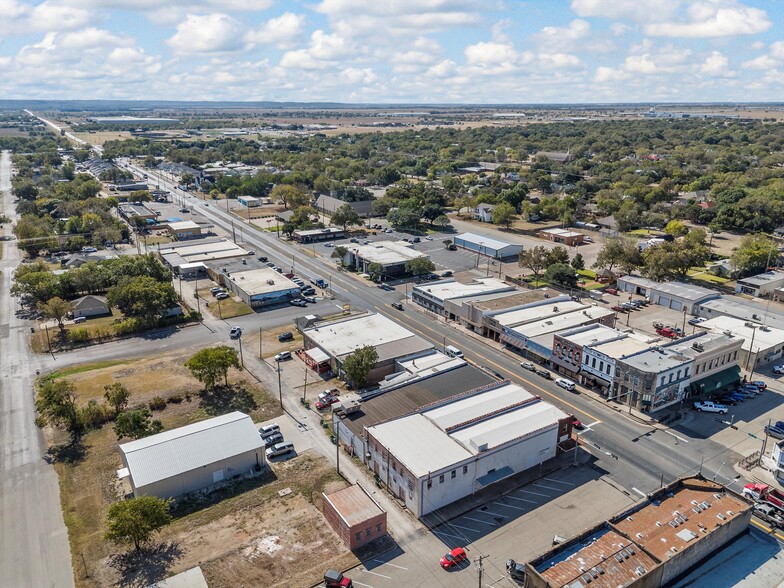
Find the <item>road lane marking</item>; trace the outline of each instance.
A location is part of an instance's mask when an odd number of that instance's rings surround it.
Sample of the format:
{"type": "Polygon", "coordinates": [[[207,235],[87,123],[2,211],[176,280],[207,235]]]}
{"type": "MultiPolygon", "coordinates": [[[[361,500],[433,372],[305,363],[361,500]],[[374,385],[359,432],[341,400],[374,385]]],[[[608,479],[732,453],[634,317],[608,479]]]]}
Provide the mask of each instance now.
{"type": "Polygon", "coordinates": [[[642,497],[647,498],[647,494],[640,490],[635,487],[632,487],[632,490],[636,492],[642,496],[642,497]]]}
{"type": "Polygon", "coordinates": [[[469,520],[480,523],[486,524],[492,526],[496,526],[496,523],[490,522],[485,521],[464,516],[463,518],[467,520],[469,520]]]}
{"type": "Polygon", "coordinates": [[[493,502],[493,504],[508,508],[524,511],[528,510],[528,509],[507,504],[499,502],[493,502]]]}
{"type": "Polygon", "coordinates": [[[679,440],[684,442],[685,443],[690,442],[686,439],[672,432],[665,429],[662,429],[663,432],[674,437],[679,440]]]}
{"type": "Polygon", "coordinates": [[[536,501],[520,498],[515,497],[508,495],[505,497],[514,500],[520,501],[533,504],[538,504],[536,501]]]}
{"type": "Polygon", "coordinates": [[[365,569],[365,572],[373,575],[381,577],[387,579],[391,579],[390,577],[385,575],[381,574],[365,569]]]}
{"type": "Polygon", "coordinates": [[[542,488],[555,491],[560,491],[563,489],[548,486],[541,484],[537,483],[533,483],[532,485],[538,488],[542,488]]]}
{"type": "Polygon", "coordinates": [[[570,486],[575,486],[575,484],[555,479],[548,478],[544,478],[544,480],[546,480],[557,483],[564,484],[570,486]]]}
{"type": "Polygon", "coordinates": [[[759,522],[752,518],[751,523],[763,530],[774,535],[779,539],[784,540],[784,536],[763,524],[759,522]]]}
{"type": "Polygon", "coordinates": [[[550,495],[546,494],[539,493],[528,490],[524,490],[520,489],[519,492],[540,496],[548,498],[552,497],[550,495]]]}
{"type": "Polygon", "coordinates": [[[381,560],[377,559],[373,560],[384,565],[388,565],[396,568],[404,570],[408,570],[408,568],[407,568],[393,564],[389,562],[385,562],[381,560]]]}

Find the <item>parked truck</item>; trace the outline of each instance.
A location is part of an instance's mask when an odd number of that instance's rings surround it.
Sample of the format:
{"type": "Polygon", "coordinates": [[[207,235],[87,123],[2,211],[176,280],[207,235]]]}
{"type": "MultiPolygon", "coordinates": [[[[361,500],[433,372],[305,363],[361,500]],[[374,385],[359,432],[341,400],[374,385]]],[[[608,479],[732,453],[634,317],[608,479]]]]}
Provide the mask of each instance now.
{"type": "Polygon", "coordinates": [[[771,488],[768,484],[758,483],[757,484],[751,483],[744,486],[742,493],[756,502],[769,503],[780,508],[784,508],[784,493],[774,488],[771,488]]]}
{"type": "Polygon", "coordinates": [[[340,572],[330,568],[324,575],[324,583],[326,588],[352,588],[353,584],[352,580],[345,576],[340,572]]]}
{"type": "Polygon", "coordinates": [[[776,528],[784,528],[784,513],[771,504],[767,503],[759,503],[754,505],[753,512],[754,516],[766,522],[776,528]]]}
{"type": "Polygon", "coordinates": [[[710,401],[705,401],[703,402],[695,402],[694,407],[697,411],[706,412],[710,412],[722,414],[726,414],[729,410],[728,406],[720,404],[715,403],[710,401]]]}

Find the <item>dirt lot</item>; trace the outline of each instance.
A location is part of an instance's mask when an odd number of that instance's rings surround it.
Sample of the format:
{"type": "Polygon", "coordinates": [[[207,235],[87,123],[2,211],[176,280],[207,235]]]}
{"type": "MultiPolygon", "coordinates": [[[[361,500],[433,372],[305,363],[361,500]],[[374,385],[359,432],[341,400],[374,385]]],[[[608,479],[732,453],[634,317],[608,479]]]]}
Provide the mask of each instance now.
{"type": "MultiPolygon", "coordinates": [[[[326,567],[346,568],[356,562],[353,555],[344,548],[320,515],[321,491],[342,488],[346,484],[324,461],[306,452],[293,459],[273,464],[273,470],[255,479],[237,483],[210,495],[205,503],[183,502],[175,512],[175,521],[156,537],[155,548],[138,557],[103,540],[105,511],[121,495],[115,472],[121,465],[117,440],[110,424],[101,429],[88,432],[79,445],[66,445],[67,437],[62,431],[47,431],[48,441],[58,445],[50,454],[60,478],[61,499],[71,544],[77,586],[143,586],[196,565],[202,566],[211,586],[300,586],[315,583],[326,567]]],[[[80,405],[91,399],[102,399],[104,384],[121,381],[132,393],[130,405],[143,405],[157,395],[170,400],[165,409],[154,413],[167,430],[232,410],[244,410],[258,423],[281,415],[276,401],[235,371],[229,373],[236,392],[232,395],[200,394],[201,386],[182,365],[196,349],[154,358],[125,362],[109,362],[75,367],[53,375],[70,379],[76,386],[80,405]]]]}

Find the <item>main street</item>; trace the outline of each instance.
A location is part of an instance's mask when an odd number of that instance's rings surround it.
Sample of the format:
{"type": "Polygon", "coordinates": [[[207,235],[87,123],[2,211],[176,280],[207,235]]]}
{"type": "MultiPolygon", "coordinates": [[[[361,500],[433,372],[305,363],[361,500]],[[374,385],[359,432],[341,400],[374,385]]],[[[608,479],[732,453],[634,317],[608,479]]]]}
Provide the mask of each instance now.
{"type": "Polygon", "coordinates": [[[617,410],[592,396],[567,392],[553,383],[520,368],[518,356],[499,350],[486,340],[478,339],[440,319],[425,316],[409,304],[404,312],[392,309],[390,303],[405,298],[400,292],[382,290],[339,271],[331,261],[313,259],[308,253],[271,233],[239,220],[217,206],[208,206],[158,173],[131,166],[139,174],[146,173],[205,218],[228,234],[240,224],[243,228],[243,241],[268,255],[282,267],[288,267],[295,257],[298,270],[328,279],[335,294],[354,308],[370,309],[390,317],[436,345],[452,344],[464,351],[466,357],[533,391],[567,412],[573,413],[590,428],[581,435],[588,443],[584,446],[596,456],[596,466],[603,469],[622,486],[641,496],[678,477],[699,471],[739,490],[744,482],[731,476],[732,469],[721,465],[736,463],[742,456],[711,440],[651,425],[617,410]]]}
{"type": "MultiPolygon", "coordinates": [[[[5,240],[0,268],[0,375],[0,512],[0,585],[16,588],[25,587],[68,587],[73,585],[69,546],[60,505],[58,480],[53,467],[43,460],[47,448],[42,433],[34,424],[35,412],[33,397],[34,371],[39,358],[33,355],[28,345],[29,329],[28,322],[16,316],[17,302],[10,294],[13,272],[22,257],[13,242],[5,240]]],[[[0,158],[0,190],[3,213],[16,220],[16,215],[10,189],[11,159],[7,151],[0,158]]]]}

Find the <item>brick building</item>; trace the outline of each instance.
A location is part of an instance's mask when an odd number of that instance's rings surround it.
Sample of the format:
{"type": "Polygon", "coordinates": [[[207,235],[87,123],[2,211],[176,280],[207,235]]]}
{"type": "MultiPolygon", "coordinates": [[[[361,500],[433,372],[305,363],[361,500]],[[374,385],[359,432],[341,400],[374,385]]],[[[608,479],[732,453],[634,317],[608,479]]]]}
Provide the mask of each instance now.
{"type": "Polygon", "coordinates": [[[327,495],[322,493],[323,503],[323,513],[330,525],[337,533],[348,548],[354,550],[366,544],[387,534],[387,514],[361,485],[357,484],[327,495]]]}

